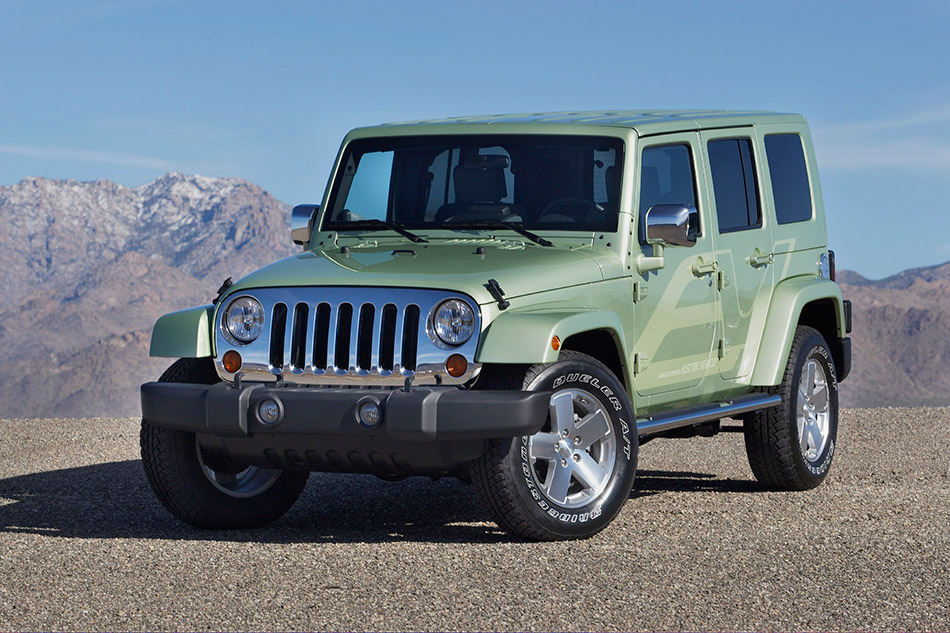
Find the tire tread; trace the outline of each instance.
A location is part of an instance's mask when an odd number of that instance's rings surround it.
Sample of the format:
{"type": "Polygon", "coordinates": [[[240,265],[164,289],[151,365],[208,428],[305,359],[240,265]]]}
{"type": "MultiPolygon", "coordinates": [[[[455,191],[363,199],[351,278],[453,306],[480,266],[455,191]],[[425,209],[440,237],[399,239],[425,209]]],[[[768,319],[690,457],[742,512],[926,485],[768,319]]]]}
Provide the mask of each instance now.
{"type": "Polygon", "coordinates": [[[790,391],[795,380],[795,374],[799,369],[797,360],[808,351],[807,342],[817,336],[820,341],[824,340],[818,331],[808,326],[799,326],[793,339],[783,378],[780,384],[766,389],[766,393],[783,396],[781,405],[755,412],[746,417],[744,428],[745,444],[749,463],[756,480],[769,490],[782,491],[800,491],[816,487],[822,480],[811,481],[802,477],[798,469],[800,450],[789,430],[795,404],[786,400],[798,397],[790,391]]]}

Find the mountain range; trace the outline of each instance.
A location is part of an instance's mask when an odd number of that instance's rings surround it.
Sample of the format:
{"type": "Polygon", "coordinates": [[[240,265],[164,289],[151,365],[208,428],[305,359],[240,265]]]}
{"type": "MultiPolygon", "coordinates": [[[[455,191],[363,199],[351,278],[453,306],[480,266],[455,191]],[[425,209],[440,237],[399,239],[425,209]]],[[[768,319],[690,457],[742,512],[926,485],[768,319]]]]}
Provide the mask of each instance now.
{"type": "MultiPolygon", "coordinates": [[[[255,185],[236,178],[212,178],[170,173],[140,187],[126,187],[104,180],[84,182],[29,178],[0,190],[0,268],[0,406],[0,418],[31,417],[137,416],[139,384],[156,378],[171,360],[147,357],[151,328],[160,314],[208,302],[226,277],[237,278],[296,250],[289,237],[289,207],[255,185]]],[[[838,281],[854,305],[853,372],[840,388],[843,406],[950,405],[950,265],[910,270],[877,282],[850,271],[839,271],[838,281]]]]}
{"type": "Polygon", "coordinates": [[[258,267],[294,252],[288,229],[289,207],[253,184],[235,178],[208,178],[171,173],[140,187],[128,188],[108,181],[80,182],[33,178],[0,188],[0,224],[7,229],[0,237],[0,291],[0,417],[135,416],[138,410],[138,384],[155,379],[171,361],[147,356],[151,329],[158,315],[210,301],[224,278],[237,279],[258,267]]]}

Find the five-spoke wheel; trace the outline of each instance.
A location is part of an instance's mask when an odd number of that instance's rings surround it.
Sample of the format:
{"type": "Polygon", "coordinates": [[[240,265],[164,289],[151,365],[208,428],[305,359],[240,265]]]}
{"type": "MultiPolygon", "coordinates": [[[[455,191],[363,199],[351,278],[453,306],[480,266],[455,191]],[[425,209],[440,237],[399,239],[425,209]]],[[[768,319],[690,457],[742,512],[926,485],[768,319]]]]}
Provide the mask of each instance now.
{"type": "Polygon", "coordinates": [[[600,401],[580,389],[568,389],[552,394],[550,408],[551,430],[539,432],[528,439],[528,453],[532,474],[539,488],[548,499],[564,507],[574,508],[583,506],[603,492],[613,471],[616,455],[616,437],[611,431],[609,420],[600,401]]]}
{"type": "Polygon", "coordinates": [[[603,529],[620,510],[628,497],[635,477],[638,444],[632,411],[623,386],[609,369],[591,357],[567,350],[557,363],[533,366],[508,388],[551,391],[549,414],[543,427],[532,436],[492,441],[484,456],[471,464],[472,477],[479,495],[499,525],[517,535],[538,540],[551,540],[588,537],[603,529]]]}

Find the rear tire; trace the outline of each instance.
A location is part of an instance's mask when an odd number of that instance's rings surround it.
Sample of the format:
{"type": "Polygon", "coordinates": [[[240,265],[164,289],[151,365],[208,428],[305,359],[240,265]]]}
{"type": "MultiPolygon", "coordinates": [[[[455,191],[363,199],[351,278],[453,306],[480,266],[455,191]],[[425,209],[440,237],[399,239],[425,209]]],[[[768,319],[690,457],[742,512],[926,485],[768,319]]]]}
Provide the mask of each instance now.
{"type": "Polygon", "coordinates": [[[782,403],[778,406],[753,413],[746,417],[744,425],[745,444],[750,465],[757,480],[768,489],[790,491],[811,489],[819,485],[827,475],[835,453],[838,423],[838,388],[833,360],[826,341],[817,330],[806,326],[799,326],[794,337],[783,381],[769,391],[782,396],[782,403]]]}
{"type": "Polygon", "coordinates": [[[552,391],[549,417],[543,428],[533,436],[492,440],[482,458],[472,463],[472,479],[481,500],[499,526],[515,535],[532,540],[564,540],[590,537],[606,527],[621,510],[632,489],[636,472],[638,443],[632,410],[623,387],[609,369],[593,358],[576,352],[567,351],[560,354],[560,360],[554,364],[538,365],[509,374],[513,381],[509,388],[552,391]]]}
{"type": "MultiPolygon", "coordinates": [[[[148,481],[159,500],[172,514],[185,523],[204,529],[243,529],[263,526],[277,519],[289,510],[302,492],[310,472],[283,471],[239,463],[225,455],[209,451],[200,445],[194,433],[172,430],[156,426],[143,419],[140,436],[142,461],[148,481]]],[[[163,374],[159,381],[211,384],[219,381],[210,359],[179,359],[163,374]]]]}

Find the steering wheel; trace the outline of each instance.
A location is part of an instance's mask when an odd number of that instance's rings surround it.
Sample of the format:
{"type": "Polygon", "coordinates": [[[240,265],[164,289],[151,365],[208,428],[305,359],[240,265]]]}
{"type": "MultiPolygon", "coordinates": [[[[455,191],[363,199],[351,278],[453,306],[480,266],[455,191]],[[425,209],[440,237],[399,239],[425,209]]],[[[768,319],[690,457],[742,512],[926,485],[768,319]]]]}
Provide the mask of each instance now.
{"type": "Polygon", "coordinates": [[[564,198],[555,201],[545,207],[540,214],[539,219],[543,219],[547,216],[557,216],[557,218],[552,217],[546,218],[550,221],[585,221],[590,220],[592,215],[597,219],[603,218],[606,214],[606,209],[600,204],[590,200],[577,198],[564,198]],[[557,211],[565,206],[569,209],[563,209],[559,212],[557,211]]]}

